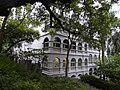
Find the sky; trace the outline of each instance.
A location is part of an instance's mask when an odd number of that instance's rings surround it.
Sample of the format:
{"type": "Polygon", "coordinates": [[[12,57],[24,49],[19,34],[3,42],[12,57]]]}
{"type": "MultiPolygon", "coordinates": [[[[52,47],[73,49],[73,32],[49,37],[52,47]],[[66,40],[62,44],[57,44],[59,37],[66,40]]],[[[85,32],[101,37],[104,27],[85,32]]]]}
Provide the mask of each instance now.
{"type": "Polygon", "coordinates": [[[114,11],[116,16],[119,18],[120,18],[120,1],[118,4],[114,4],[112,7],[111,11],[114,11]]]}

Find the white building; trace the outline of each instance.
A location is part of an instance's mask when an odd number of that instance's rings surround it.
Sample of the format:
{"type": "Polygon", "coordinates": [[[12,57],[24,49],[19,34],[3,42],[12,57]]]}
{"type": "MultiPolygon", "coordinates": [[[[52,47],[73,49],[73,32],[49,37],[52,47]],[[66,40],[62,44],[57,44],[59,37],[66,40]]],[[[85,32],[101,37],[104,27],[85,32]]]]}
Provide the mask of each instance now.
{"type": "MultiPolygon", "coordinates": [[[[46,34],[41,35],[40,39],[37,41],[33,42],[33,44],[28,47],[31,48],[42,48],[47,55],[49,57],[45,57],[42,62],[43,62],[42,64],[43,68],[42,73],[52,76],[65,76],[65,63],[68,45],[67,46],[68,41],[67,38],[67,34],[65,33],[57,33],[57,34],[53,36],[48,33],[44,33],[46,34]]],[[[97,67],[95,63],[98,60],[99,54],[98,50],[93,48],[90,48],[88,44],[84,42],[78,41],[74,41],[72,47],[70,51],[69,60],[69,66],[68,73],[68,77],[78,77],[82,74],[94,74],[95,70],[96,72],[96,67],[97,67]]]]}

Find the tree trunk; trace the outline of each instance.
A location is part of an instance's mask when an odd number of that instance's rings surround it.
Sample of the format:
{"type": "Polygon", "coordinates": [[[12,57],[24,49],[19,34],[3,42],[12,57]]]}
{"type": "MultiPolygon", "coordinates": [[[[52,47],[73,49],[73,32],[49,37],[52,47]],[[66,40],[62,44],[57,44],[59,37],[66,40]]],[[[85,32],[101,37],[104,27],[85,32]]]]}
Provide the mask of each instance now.
{"type": "Polygon", "coordinates": [[[100,79],[102,79],[101,67],[101,63],[100,54],[100,47],[99,49],[99,60],[100,64],[99,73],[100,79]]]}
{"type": "Polygon", "coordinates": [[[67,51],[66,63],[65,72],[65,77],[68,77],[68,73],[69,65],[69,59],[70,47],[69,47],[67,51]]]}
{"type": "Polygon", "coordinates": [[[71,43],[69,42],[70,38],[70,34],[69,32],[68,40],[68,44],[67,55],[66,60],[65,73],[65,77],[68,77],[68,73],[69,65],[69,54],[71,49],[72,43],[71,41],[71,43]]]}
{"type": "Polygon", "coordinates": [[[105,57],[104,53],[105,49],[105,46],[103,44],[102,49],[102,63],[104,66],[105,62],[105,57]]]}
{"type": "Polygon", "coordinates": [[[103,68],[104,70],[105,62],[105,52],[104,54],[105,48],[105,41],[103,41],[102,46],[102,66],[103,64],[102,68],[103,78],[105,81],[105,74],[103,68]]]}

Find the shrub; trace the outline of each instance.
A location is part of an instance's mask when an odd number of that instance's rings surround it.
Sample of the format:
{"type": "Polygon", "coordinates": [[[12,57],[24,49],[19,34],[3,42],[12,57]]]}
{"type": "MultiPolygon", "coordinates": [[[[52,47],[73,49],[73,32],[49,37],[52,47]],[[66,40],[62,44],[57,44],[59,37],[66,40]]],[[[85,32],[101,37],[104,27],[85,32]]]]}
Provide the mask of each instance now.
{"type": "Polygon", "coordinates": [[[73,81],[68,78],[62,77],[51,77],[42,75],[35,73],[33,73],[24,69],[24,68],[19,65],[15,64],[14,63],[8,56],[8,58],[4,56],[1,56],[0,54],[0,90],[97,90],[85,84],[81,83],[82,82],[77,83],[73,81]]]}
{"type": "Polygon", "coordinates": [[[91,85],[97,88],[104,90],[120,90],[120,86],[119,83],[115,83],[110,81],[104,80],[99,79],[93,76],[87,75],[81,75],[81,81],[82,81],[91,85]]]}

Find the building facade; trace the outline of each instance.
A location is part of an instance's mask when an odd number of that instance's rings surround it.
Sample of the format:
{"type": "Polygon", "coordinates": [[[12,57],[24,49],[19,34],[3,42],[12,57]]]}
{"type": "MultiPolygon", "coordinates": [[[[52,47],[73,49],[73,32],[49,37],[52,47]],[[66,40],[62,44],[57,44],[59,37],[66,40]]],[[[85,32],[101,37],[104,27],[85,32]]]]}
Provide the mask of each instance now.
{"type": "MultiPolygon", "coordinates": [[[[60,33],[55,33],[57,34],[53,36],[48,33],[45,34],[41,36],[39,40],[34,42],[33,44],[28,47],[33,48],[40,48],[44,50],[44,51],[47,55],[47,57],[44,57],[42,61],[42,73],[52,76],[65,76],[65,69],[67,53],[68,45],[68,38],[66,33],[62,33],[58,32],[60,33]]],[[[95,74],[96,68],[97,70],[97,65],[94,63],[97,62],[99,56],[99,52],[96,48],[92,48],[85,42],[80,41],[76,40],[75,39],[72,43],[72,44],[69,56],[69,62],[68,73],[68,77],[78,77],[82,74],[95,74]]]]}

